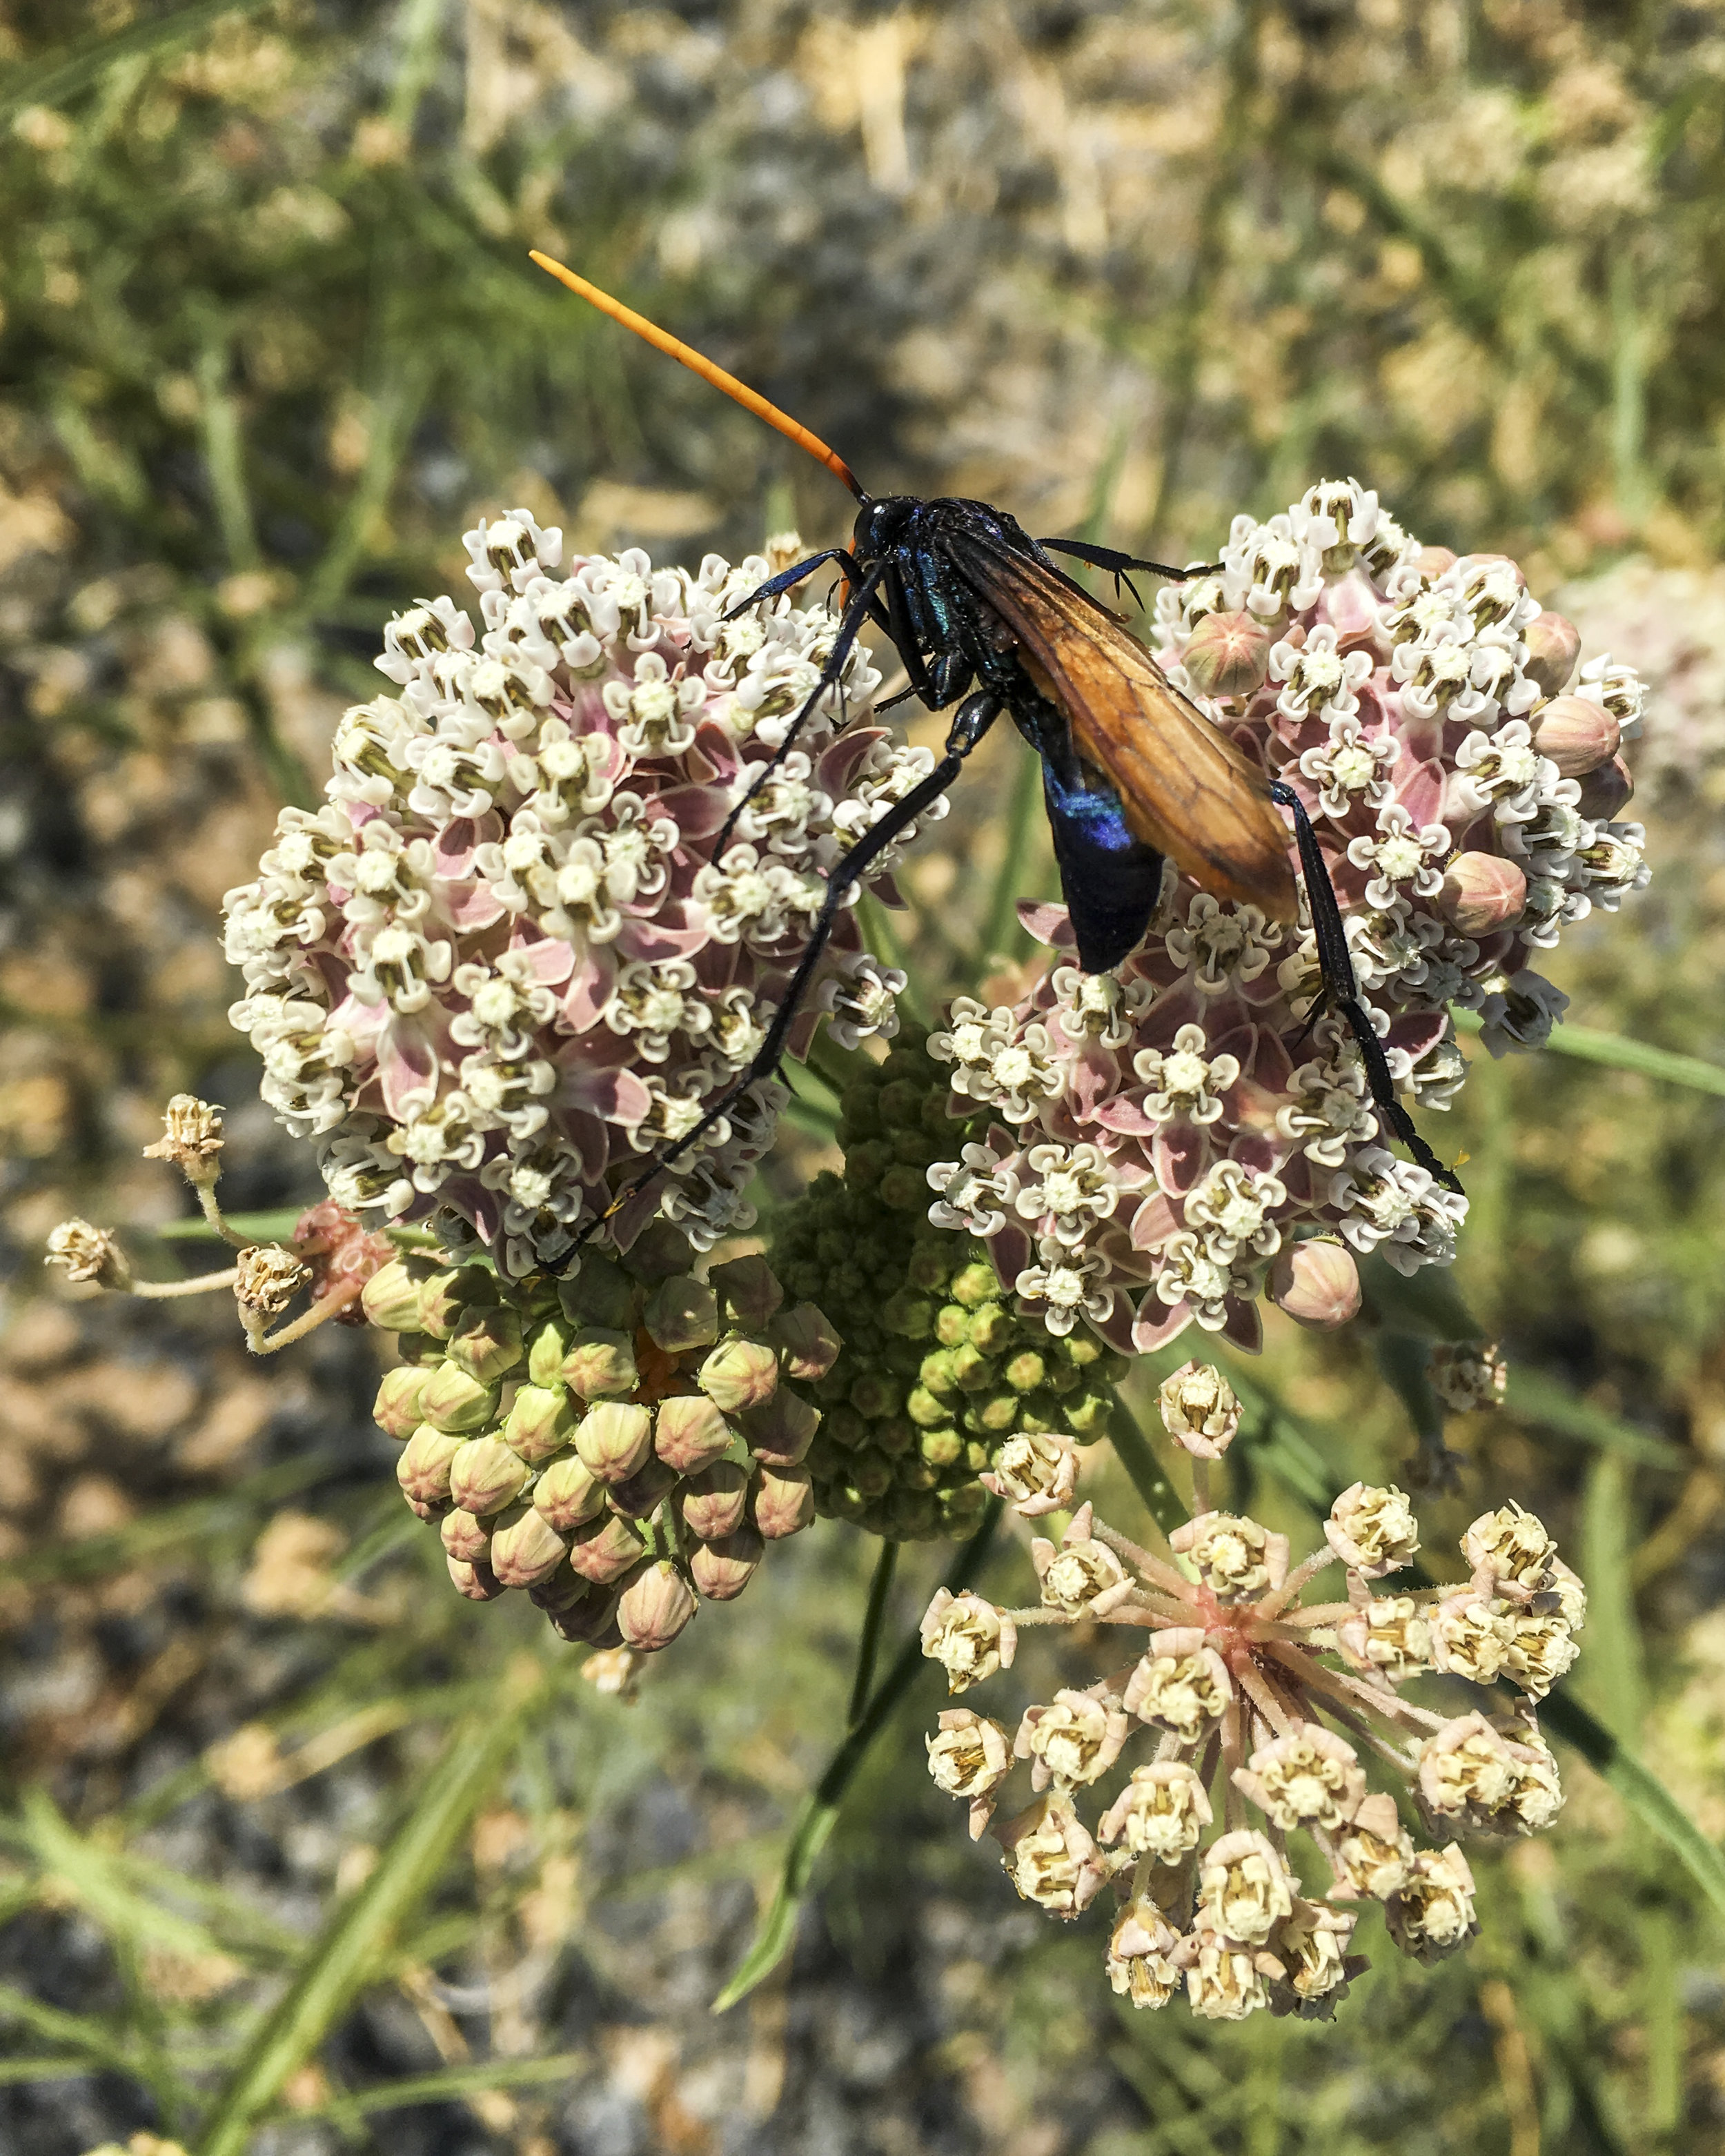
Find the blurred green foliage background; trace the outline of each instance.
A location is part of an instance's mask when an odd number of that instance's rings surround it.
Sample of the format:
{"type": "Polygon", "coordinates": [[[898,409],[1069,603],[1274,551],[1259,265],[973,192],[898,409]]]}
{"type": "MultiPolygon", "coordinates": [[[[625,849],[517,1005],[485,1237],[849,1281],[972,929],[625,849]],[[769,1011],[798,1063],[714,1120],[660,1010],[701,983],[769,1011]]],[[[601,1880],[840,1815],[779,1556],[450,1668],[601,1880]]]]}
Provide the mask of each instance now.
{"type": "MultiPolygon", "coordinates": [[[[1570,1809],[1552,1838],[1480,1861],[1484,1938],[1455,1964],[1378,1970],[1329,2028],[1131,2015],[1102,1987],[1095,1932],[1033,1920],[922,1777],[916,1696],[851,1790],[790,1965],[726,2017],[707,2015],[770,1892],[788,1822],[839,1735],[870,1549],[824,1524],[678,1646],[633,1706],[598,1696],[526,1620],[455,1602],[401,1510],[367,1410],[377,1358],[352,1332],[252,1369],[221,1322],[86,1304],[42,1290],[42,1239],[70,1210],[122,1224],[166,1275],[182,1194],[137,1156],[179,1086],[228,1102],[234,1204],[309,1196],[308,1163],[259,1112],[213,931],[222,890],[248,875],[280,801],[315,797],[331,732],[396,606],[462,583],[460,530],[518,501],[585,547],[742,554],[788,523],[827,543],[849,506],[787,444],[562,294],[525,260],[543,247],[673,327],[835,441],[872,485],[998,499],[1032,524],[1182,558],[1330,474],[1356,473],[1420,537],[1517,555],[1534,588],[1656,685],[1638,766],[1654,889],[1568,941],[1558,973],[1581,1023],[1725,1065],[1725,9],[1714,0],[967,0],[919,9],[737,0],[661,8],[550,0],[269,0],[250,6],[5,0],[0,22],[0,1200],[8,1266],[0,1360],[0,1620],[6,1641],[0,1862],[0,2143],[25,2156],[69,2156],[141,2128],[214,2151],[1003,2150],[1009,2154],[1725,2149],[1725,1988],[1717,1912],[1586,1768],[1565,1753],[1570,1809]]],[[[1725,1109],[1717,1096],[1553,1055],[1475,1070],[1440,1143],[1471,1154],[1461,1288],[1528,1381],[1505,1412],[1451,1424],[1469,1481],[1426,1512],[1433,1543],[1511,1496],[1551,1521],[1595,1596],[1576,1688],[1717,1842],[1725,1832],[1725,1109]]],[[[1003,734],[910,874],[898,929],[926,1005],[1024,958],[990,889],[1051,887],[1003,734]]],[[[1294,1421],[1337,1479],[1394,1473],[1409,1434],[1367,1343],[1279,1331],[1254,1374],[1274,1402],[1241,1468],[1254,1506],[1309,1541],[1312,1517],[1276,1469],[1294,1421]]],[[[783,1199],[825,1158],[817,1122],[789,1139],[762,1195],[783,1199]]],[[[942,1558],[903,1567],[895,1624],[920,1609],[942,1558]]],[[[1124,1525],[1137,1501],[1100,1469],[1096,1491],[1124,1525]]],[[[990,1578],[1015,1599],[1024,1557],[1008,1548],[990,1578]]]]}

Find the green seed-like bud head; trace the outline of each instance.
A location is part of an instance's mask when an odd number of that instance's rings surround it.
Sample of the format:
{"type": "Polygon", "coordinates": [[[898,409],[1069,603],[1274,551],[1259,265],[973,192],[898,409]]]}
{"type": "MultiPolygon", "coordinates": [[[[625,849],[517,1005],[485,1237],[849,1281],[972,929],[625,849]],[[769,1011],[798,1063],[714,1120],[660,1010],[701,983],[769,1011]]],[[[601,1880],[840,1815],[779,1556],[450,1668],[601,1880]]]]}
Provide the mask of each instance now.
{"type": "Polygon", "coordinates": [[[991,1265],[983,1260],[978,1260],[967,1264],[951,1281],[949,1291],[953,1300],[973,1310],[986,1302],[998,1300],[1000,1291],[999,1283],[991,1265]]]}
{"type": "Polygon", "coordinates": [[[360,1302],[369,1323],[397,1332],[418,1331],[420,1327],[419,1310],[420,1288],[431,1269],[424,1260],[398,1256],[383,1265],[365,1283],[360,1302]]]}
{"type": "Polygon", "coordinates": [[[719,1541],[736,1532],[746,1517],[750,1477],[742,1467],[726,1460],[708,1466],[688,1481],[678,1500],[684,1524],[691,1533],[704,1542],[719,1541]]]}
{"type": "Polygon", "coordinates": [[[719,1336],[718,1298],[712,1287],[686,1275],[675,1275],[658,1282],[649,1292],[643,1308],[643,1325],[655,1344],[669,1355],[714,1345],[719,1336]]]}
{"type": "Polygon", "coordinates": [[[545,1386],[527,1384],[517,1391],[502,1432],[505,1440],[523,1460],[536,1465],[553,1456],[572,1442],[576,1417],[567,1391],[561,1384],[545,1386]]]}
{"type": "Polygon", "coordinates": [[[1014,1429],[1019,1420],[1019,1404],[1015,1395],[1008,1393],[992,1394],[975,1403],[973,1412],[977,1426],[988,1432],[1004,1434],[1014,1429]]]}
{"type": "Polygon", "coordinates": [[[880,1322],[887,1331],[909,1340],[920,1340],[930,1337],[935,1327],[935,1306],[931,1298],[908,1288],[901,1290],[890,1296],[881,1308],[880,1322]]]}
{"type": "Polygon", "coordinates": [[[731,1414],[761,1405],[773,1396],[778,1383],[778,1358],[773,1348],[762,1342],[738,1338],[722,1343],[705,1358],[697,1377],[698,1384],[722,1413],[731,1414]]]}
{"type": "Polygon", "coordinates": [[[533,1488],[532,1502],[553,1528],[567,1534],[597,1517],[605,1508],[605,1489],[576,1455],[565,1455],[546,1469],[533,1488]]]}
{"type": "Polygon", "coordinates": [[[963,1458],[965,1448],[963,1440],[957,1431],[949,1425],[928,1429],[921,1436],[918,1446],[919,1454],[924,1461],[937,1469],[947,1469],[957,1465],[963,1458]]]}
{"type": "Polygon", "coordinates": [[[849,1393],[850,1404],[868,1420],[872,1421],[897,1413],[903,1398],[902,1389],[886,1373],[866,1368],[854,1379],[849,1393]]]}
{"type": "Polygon", "coordinates": [[[996,1364],[970,1342],[952,1351],[952,1367],[954,1383],[962,1392],[973,1393],[991,1386],[996,1379],[996,1364]]]}
{"type": "Polygon", "coordinates": [[[875,1076],[860,1076],[846,1084],[839,1096],[840,1114],[848,1129],[841,1137],[841,1142],[848,1152],[856,1141],[875,1134],[880,1129],[880,1087],[875,1076]]]}
{"type": "Polygon", "coordinates": [[[663,1560],[648,1564],[632,1577],[622,1591],[615,1618],[626,1643],[640,1652],[656,1652],[669,1645],[694,1616],[697,1600],[689,1584],[674,1565],[663,1560]]]}
{"type": "Polygon", "coordinates": [[[693,1266],[695,1253],[687,1235],[670,1221],[660,1218],[649,1224],[625,1255],[626,1268],[638,1280],[650,1286],[675,1275],[689,1273],[693,1266]]]}
{"type": "Polygon", "coordinates": [[[450,1465],[465,1440],[427,1423],[413,1433],[397,1462],[397,1481],[410,1502],[418,1505],[432,1505],[449,1499],[450,1465]]]}
{"type": "Polygon", "coordinates": [[[450,1466],[449,1493],[456,1506],[482,1517],[497,1512],[515,1501],[531,1478],[530,1468],[497,1436],[474,1438],[457,1452],[450,1466]]]}
{"type": "Polygon", "coordinates": [[[593,1327],[630,1332],[634,1324],[635,1291],[629,1277],[614,1260],[592,1251],[583,1251],[577,1275],[557,1284],[557,1300],[565,1314],[578,1327],[593,1327]]]}
{"type": "Polygon", "coordinates": [[[752,1488],[751,1508],[754,1526],[767,1541],[786,1538],[812,1522],[815,1512],[812,1479],[804,1466],[778,1467],[764,1466],[757,1472],[752,1488]]]}
{"type": "Polygon", "coordinates": [[[921,1128],[922,1106],[929,1088],[913,1076],[896,1077],[881,1087],[878,1095],[880,1116],[883,1127],[892,1128],[921,1128]]]}
{"type": "Polygon", "coordinates": [[[588,1401],[624,1396],[634,1391],[640,1380],[630,1335],[608,1328],[586,1327],[574,1334],[560,1369],[561,1378],[578,1398],[588,1401]]]}
{"type": "Polygon", "coordinates": [[[564,1566],[567,1546],[535,1506],[511,1507],[498,1522],[492,1536],[490,1563],[494,1574],[505,1587],[519,1589],[531,1587],[550,1578],[564,1566]]]}
{"type": "Polygon", "coordinates": [[[403,1365],[388,1371],[381,1382],[373,1405],[373,1418],[378,1427],[399,1441],[405,1442],[424,1419],[423,1397],[435,1366],[403,1365]]]}
{"type": "Polygon", "coordinates": [[[897,1470],[898,1485],[901,1487],[917,1491],[930,1490],[937,1486],[940,1479],[938,1471],[918,1457],[899,1461],[897,1470]]]}
{"type": "Polygon", "coordinates": [[[1102,1342],[1093,1335],[1076,1330],[1059,1339],[1056,1351],[1062,1358],[1074,1367],[1081,1369],[1093,1368],[1108,1352],[1102,1342]]]}
{"type": "Polygon", "coordinates": [[[611,1585],[639,1563],[647,1549],[644,1539],[635,1525],[608,1509],[603,1514],[575,1531],[567,1560],[573,1570],[583,1578],[603,1585],[611,1585]]]}
{"type": "Polygon", "coordinates": [[[990,1446],[972,1437],[967,1440],[964,1449],[964,1466],[970,1475],[975,1476],[987,1471],[989,1464],[990,1446]]]}
{"type": "Polygon", "coordinates": [[[785,1373],[800,1381],[811,1382],[827,1375],[837,1361],[842,1347],[839,1334],[818,1306],[806,1301],[774,1317],[765,1335],[779,1355],[785,1373]]]}
{"type": "Polygon", "coordinates": [[[890,1531],[897,1540],[925,1539],[935,1532],[938,1518],[937,1502],[931,1495],[900,1486],[889,1496],[886,1510],[890,1531]]]}
{"type": "Polygon", "coordinates": [[[877,1190],[882,1204],[897,1211],[925,1210],[929,1197],[928,1185],[920,1167],[896,1162],[880,1175],[877,1190]]]}
{"type": "Polygon", "coordinates": [[[784,1291],[766,1258],[755,1254],[711,1268],[709,1279],[718,1296],[721,1312],[726,1325],[742,1332],[758,1332],[768,1325],[784,1303],[784,1291]]]}
{"type": "Polygon", "coordinates": [[[425,1420],[445,1430],[465,1434],[479,1430],[495,1419],[499,1397],[499,1387],[480,1381],[456,1363],[444,1359],[433,1369],[421,1400],[425,1420]]]}
{"type": "Polygon", "coordinates": [[[966,1482],[945,1493],[937,1500],[942,1525],[947,1533],[956,1537],[968,1536],[975,1529],[987,1502],[987,1493],[976,1482],[966,1482]]]}
{"type": "Polygon", "coordinates": [[[939,1245],[925,1243],[913,1248],[908,1261],[907,1279],[910,1286],[925,1292],[934,1293],[945,1290],[951,1275],[951,1260],[948,1252],[939,1245]]]}
{"type": "Polygon", "coordinates": [[[676,1471],[650,1454],[633,1474],[623,1481],[608,1486],[608,1500],[614,1510],[629,1518],[644,1519],[650,1516],[680,1480],[676,1471]]]}
{"type": "Polygon", "coordinates": [[[459,1508],[446,1512],[440,1523],[439,1533],[447,1556],[470,1563],[489,1561],[492,1524],[459,1508]]]}
{"type": "Polygon", "coordinates": [[[1008,1384],[1014,1390],[1022,1394],[1033,1391],[1042,1386],[1047,1373],[1047,1363],[1044,1356],[1034,1349],[1026,1348],[1014,1356],[1006,1364],[1003,1373],[1008,1384]]]}
{"type": "Polygon", "coordinates": [[[1047,1434],[1065,1427],[1059,1404],[1052,1394],[1045,1392],[1033,1392],[1019,1397],[1016,1429],[1020,1432],[1047,1434]]]}
{"type": "Polygon", "coordinates": [[[454,1269],[440,1269],[429,1273],[421,1282],[418,1308],[418,1328],[439,1339],[447,1339],[469,1309],[497,1302],[500,1298],[496,1278],[483,1266],[470,1265],[454,1269]]]}
{"type": "Polygon", "coordinates": [[[481,1383],[493,1383],[517,1366],[523,1358],[520,1313],[506,1303],[499,1303],[467,1309],[448,1337],[445,1355],[481,1383]]]}
{"type": "Polygon", "coordinates": [[[906,1404],[906,1416],[911,1423],[924,1430],[936,1430],[949,1421],[951,1411],[947,1403],[924,1385],[918,1385],[910,1393],[906,1404]]]}
{"type": "Polygon", "coordinates": [[[895,1477],[892,1463],[881,1454],[870,1450],[857,1455],[852,1470],[851,1482],[864,1499],[871,1499],[883,1496],[893,1485],[895,1477]]]}
{"type": "Polygon", "coordinates": [[[958,1389],[954,1362],[955,1350],[940,1350],[925,1357],[919,1368],[919,1383],[923,1389],[940,1398],[949,1397],[958,1389]]]}
{"type": "Polygon", "coordinates": [[[725,1454],[732,1442],[733,1430],[711,1399],[699,1394],[670,1396],[660,1402],[655,1412],[654,1450],[660,1460],[678,1473],[696,1473],[725,1454]]]}
{"type": "Polygon", "coordinates": [[[868,1442],[869,1424],[848,1403],[842,1402],[827,1409],[821,1435],[847,1453],[868,1442]]]}
{"type": "Polygon", "coordinates": [[[531,1383],[542,1386],[561,1381],[562,1367],[575,1336],[575,1327],[559,1313],[538,1322],[532,1327],[526,1339],[527,1378],[531,1383]]]}
{"type": "Polygon", "coordinates": [[[1104,1388],[1086,1388],[1066,1398],[1060,1404],[1060,1418],[1074,1435],[1084,1443],[1093,1443],[1107,1435],[1115,1404],[1111,1393],[1104,1388]]]}
{"type": "Polygon", "coordinates": [[[1012,1351],[1024,1339],[1023,1327],[1009,1307],[997,1300],[977,1306],[972,1317],[968,1336],[970,1342],[987,1354],[998,1355],[1012,1351]]]}
{"type": "Polygon", "coordinates": [[[1042,1351],[1046,1365],[1043,1385],[1052,1395],[1060,1397],[1081,1389],[1086,1383],[1086,1373],[1084,1370],[1060,1358],[1050,1355],[1045,1347],[1042,1351]]]}
{"type": "Polygon", "coordinates": [[[578,1455],[598,1480],[608,1484],[624,1481],[640,1467],[651,1450],[653,1419],[648,1409],[635,1404],[605,1402],[590,1408],[577,1426],[573,1438],[578,1455]]]}
{"type": "Polygon", "coordinates": [[[764,1553],[764,1540],[756,1530],[745,1525],[728,1536],[696,1547],[690,1557],[690,1569],[695,1585],[702,1597],[714,1602],[729,1601],[741,1594],[752,1576],[764,1553]]]}
{"type": "Polygon", "coordinates": [[[967,1343],[970,1338],[971,1312],[962,1305],[949,1302],[941,1306],[936,1317],[934,1328],[935,1337],[943,1348],[955,1348],[967,1343]]]}
{"type": "Polygon", "coordinates": [[[739,1418],[746,1440],[757,1458],[778,1466],[798,1465],[805,1456],[821,1419],[819,1411],[788,1387],[781,1387],[773,1399],[761,1407],[743,1411],[739,1418]]]}
{"type": "Polygon", "coordinates": [[[882,1175],[891,1171],[894,1165],[893,1148],[889,1139],[883,1137],[866,1138],[848,1150],[845,1158],[845,1182],[852,1190],[865,1191],[876,1188],[882,1175]]]}

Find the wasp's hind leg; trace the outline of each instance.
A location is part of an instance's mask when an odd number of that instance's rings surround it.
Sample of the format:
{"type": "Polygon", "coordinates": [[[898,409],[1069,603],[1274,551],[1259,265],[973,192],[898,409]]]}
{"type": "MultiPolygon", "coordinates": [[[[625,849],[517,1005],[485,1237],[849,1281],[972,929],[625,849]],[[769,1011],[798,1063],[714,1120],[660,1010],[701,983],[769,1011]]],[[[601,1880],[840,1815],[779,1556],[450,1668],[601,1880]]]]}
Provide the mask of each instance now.
{"type": "Polygon", "coordinates": [[[1440,1162],[1397,1097],[1386,1053],[1360,997],[1342,915],[1317,836],[1302,802],[1286,782],[1271,781],[1271,798],[1292,813],[1326,999],[1348,1024],[1359,1050],[1374,1106],[1389,1128],[1421,1166],[1446,1188],[1461,1195],[1463,1187],[1453,1172],[1440,1162]]]}
{"type": "Polygon", "coordinates": [[[677,1163],[726,1116],[751,1087],[776,1070],[809,983],[826,949],[848,891],[864,876],[885,850],[957,781],[967,757],[991,726],[1004,703],[994,691],[977,691],[959,706],[947,735],[944,755],[932,772],[875,823],[831,869],[824,899],[810,929],[809,939],[760,1046],[747,1066],[689,1132],[656,1157],[575,1239],[578,1248],[612,1220],[629,1201],[677,1163]]]}
{"type": "Polygon", "coordinates": [[[1115,549],[1082,542],[1054,538],[1041,538],[1034,542],[1039,548],[1065,554],[1114,577],[1117,591],[1123,583],[1142,612],[1144,602],[1132,583],[1129,572],[1138,571],[1178,583],[1203,575],[1219,573],[1222,563],[1205,563],[1182,568],[1132,556],[1115,549]]]}

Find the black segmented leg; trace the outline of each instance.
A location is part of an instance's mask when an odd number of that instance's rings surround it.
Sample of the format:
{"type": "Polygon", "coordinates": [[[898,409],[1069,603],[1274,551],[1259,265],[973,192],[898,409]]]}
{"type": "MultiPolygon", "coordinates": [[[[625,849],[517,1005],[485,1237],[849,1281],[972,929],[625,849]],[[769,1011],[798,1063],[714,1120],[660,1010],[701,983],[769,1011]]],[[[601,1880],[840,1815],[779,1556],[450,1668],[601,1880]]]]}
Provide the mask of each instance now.
{"type": "Polygon", "coordinates": [[[1123,583],[1142,612],[1142,602],[1127,572],[1133,570],[1153,573],[1172,582],[1185,581],[1195,577],[1219,572],[1222,563],[1202,564],[1183,569],[1132,556],[1121,551],[1083,542],[1054,538],[1040,538],[1034,542],[1039,548],[1064,553],[1113,576],[1117,588],[1123,583]]]}
{"type": "Polygon", "coordinates": [[[614,1217],[625,1204],[700,1142],[755,1083],[776,1070],[809,983],[830,938],[848,890],[865,875],[878,856],[957,779],[969,753],[984,736],[1003,707],[1003,699],[992,690],[973,693],[959,708],[947,734],[945,754],[932,772],[866,832],[834,866],[806,947],[761,1045],[751,1063],[687,1133],[655,1158],[575,1239],[578,1248],[614,1217]]]}
{"type": "Polygon", "coordinates": [[[824,550],[778,573],[726,611],[721,619],[727,624],[758,603],[778,596],[804,580],[828,562],[839,562],[852,583],[860,583],[862,575],[853,556],[845,548],[824,550]]]}
{"type": "MultiPolygon", "coordinates": [[[[722,859],[741,814],[790,752],[800,732],[819,700],[840,677],[865,621],[870,618],[876,590],[886,572],[887,564],[883,562],[870,568],[853,587],[852,597],[842,619],[833,650],[813,690],[786,732],[785,737],[764,764],[758,767],[746,791],[730,812],[715,843],[711,857],[716,863],[722,859]]],[[[771,593],[770,585],[762,587],[762,594],[771,593]]]]}
{"type": "Polygon", "coordinates": [[[1463,1187],[1455,1175],[1439,1161],[1395,1096],[1394,1081],[1384,1047],[1362,1004],[1342,915],[1316,834],[1299,795],[1283,781],[1271,781],[1271,798],[1292,813],[1325,995],[1348,1024],[1360,1051],[1374,1106],[1419,1164],[1450,1190],[1461,1194],[1463,1187]]]}

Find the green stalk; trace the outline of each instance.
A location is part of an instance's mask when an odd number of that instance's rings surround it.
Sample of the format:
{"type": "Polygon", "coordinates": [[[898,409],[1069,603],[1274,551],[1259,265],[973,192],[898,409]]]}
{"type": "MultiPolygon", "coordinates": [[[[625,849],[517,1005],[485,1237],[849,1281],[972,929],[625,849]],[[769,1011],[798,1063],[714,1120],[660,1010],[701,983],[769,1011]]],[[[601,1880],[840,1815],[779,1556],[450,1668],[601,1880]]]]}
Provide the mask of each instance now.
{"type": "MultiPolygon", "coordinates": [[[[1672,1084],[1725,1097],[1725,1068],[1702,1059],[1669,1051],[1640,1041],[1585,1026],[1566,1024],[1554,1028],[1544,1046],[1547,1050],[1577,1060],[1635,1072],[1662,1083],[1672,1084]]],[[[1457,1010],[1452,1013],[1458,1033],[1479,1034],[1482,1024],[1476,1013],[1457,1010]]]]}
{"type": "Polygon", "coordinates": [[[1167,1475],[1142,1428],[1121,1404],[1111,1420],[1110,1438],[1114,1450],[1145,1507],[1165,1536],[1189,1518],[1189,1510],[1167,1475]]]}
{"type": "Polygon", "coordinates": [[[898,1557],[898,1543],[884,1539],[871,1579],[862,1631],[859,1640],[857,1661],[846,1726],[853,1730],[864,1717],[873,1685],[880,1636],[898,1557]]]}
{"type": "MultiPolygon", "coordinates": [[[[845,1795],[874,1742],[923,1667],[920,1635],[914,1632],[902,1646],[860,1718],[855,1722],[802,1807],[793,1830],[773,1900],[741,1966],[715,2000],[712,2010],[720,2014],[737,2004],[772,1973],[792,1948],[802,1905],[809,1891],[815,1864],[839,1817],[845,1795]]],[[[992,1500],[975,1534],[959,1553],[943,1584],[955,1594],[963,1592],[977,1578],[988,1555],[1002,1510],[999,1499],[992,1500]]]]}

